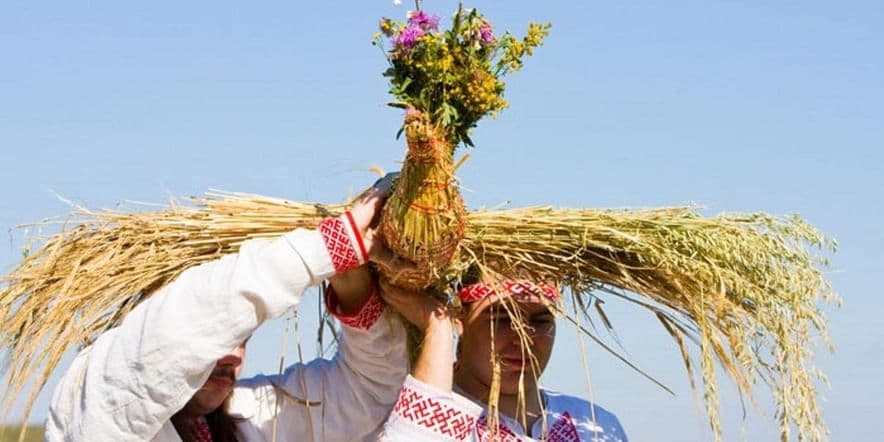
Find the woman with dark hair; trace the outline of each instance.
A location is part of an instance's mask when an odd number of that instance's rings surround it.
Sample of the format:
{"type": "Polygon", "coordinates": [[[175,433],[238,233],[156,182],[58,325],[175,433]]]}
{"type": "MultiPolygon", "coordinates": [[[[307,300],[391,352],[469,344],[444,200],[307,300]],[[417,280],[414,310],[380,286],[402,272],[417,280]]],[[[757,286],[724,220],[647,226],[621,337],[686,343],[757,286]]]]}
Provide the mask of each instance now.
{"type": "Polygon", "coordinates": [[[538,386],[538,381],[549,361],[556,335],[555,308],[561,297],[557,287],[522,279],[468,283],[457,292],[463,308],[454,314],[443,308],[416,310],[400,305],[408,299],[388,289],[383,295],[388,304],[408,314],[407,319],[424,325],[424,342],[412,375],[407,378],[381,437],[385,441],[524,441],[543,440],[548,442],[587,441],[627,442],[626,435],[616,416],[603,408],[580,398],[551,391],[538,386]],[[460,336],[456,351],[452,340],[455,330],[460,336]]]}

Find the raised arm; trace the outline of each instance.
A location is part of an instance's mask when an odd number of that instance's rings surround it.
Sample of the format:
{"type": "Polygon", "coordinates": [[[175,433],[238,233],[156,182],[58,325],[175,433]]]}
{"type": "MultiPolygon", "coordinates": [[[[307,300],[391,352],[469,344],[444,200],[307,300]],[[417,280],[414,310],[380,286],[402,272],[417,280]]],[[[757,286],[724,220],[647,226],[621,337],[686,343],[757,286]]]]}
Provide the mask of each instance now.
{"type": "Polygon", "coordinates": [[[412,375],[406,378],[393,409],[379,439],[386,442],[427,441],[456,441],[467,440],[472,436],[476,421],[482,410],[479,406],[452,393],[453,375],[453,324],[447,308],[424,294],[419,294],[423,302],[414,303],[415,294],[405,292],[394,287],[384,286],[383,292],[385,300],[411,322],[423,330],[424,341],[412,375]]]}

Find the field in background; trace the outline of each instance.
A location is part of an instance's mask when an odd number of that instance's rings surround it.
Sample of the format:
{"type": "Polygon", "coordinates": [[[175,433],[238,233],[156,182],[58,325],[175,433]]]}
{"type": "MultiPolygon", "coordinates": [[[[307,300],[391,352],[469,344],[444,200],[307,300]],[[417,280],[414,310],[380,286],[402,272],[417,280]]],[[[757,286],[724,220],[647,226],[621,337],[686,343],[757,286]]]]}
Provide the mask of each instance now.
{"type": "MultiPolygon", "coordinates": [[[[21,428],[17,425],[13,425],[11,426],[0,426],[0,442],[17,442],[18,433],[21,428]]],[[[25,439],[25,442],[39,442],[43,440],[43,430],[42,426],[34,426],[30,426],[25,439]]]]}

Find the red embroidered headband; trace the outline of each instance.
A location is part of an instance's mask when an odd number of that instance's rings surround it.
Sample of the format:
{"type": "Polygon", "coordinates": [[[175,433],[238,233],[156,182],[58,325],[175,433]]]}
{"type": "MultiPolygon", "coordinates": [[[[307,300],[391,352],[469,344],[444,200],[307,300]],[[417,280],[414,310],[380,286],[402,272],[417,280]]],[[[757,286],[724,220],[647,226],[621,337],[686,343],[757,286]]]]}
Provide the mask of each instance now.
{"type": "Polygon", "coordinates": [[[495,293],[502,297],[509,296],[515,297],[517,301],[526,302],[536,301],[538,296],[541,295],[552,301],[557,301],[560,295],[556,287],[550,284],[537,284],[527,280],[504,280],[496,288],[494,285],[483,283],[478,283],[470,285],[464,287],[458,292],[458,296],[463,303],[470,303],[479,301],[495,293]]]}

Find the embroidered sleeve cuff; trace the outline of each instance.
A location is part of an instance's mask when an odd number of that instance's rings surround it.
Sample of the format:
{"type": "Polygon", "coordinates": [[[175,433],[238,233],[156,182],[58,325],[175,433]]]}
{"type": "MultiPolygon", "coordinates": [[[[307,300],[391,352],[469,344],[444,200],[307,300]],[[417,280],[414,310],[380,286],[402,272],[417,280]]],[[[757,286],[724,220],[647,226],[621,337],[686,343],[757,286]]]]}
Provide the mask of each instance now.
{"type": "Polygon", "coordinates": [[[427,439],[453,441],[467,440],[474,432],[477,420],[482,411],[481,407],[466,400],[460,400],[456,394],[439,390],[408,375],[391,414],[388,430],[392,430],[397,426],[405,426],[409,432],[416,432],[425,435],[427,439]]]}
{"type": "Polygon", "coordinates": [[[386,305],[380,295],[379,288],[376,284],[372,287],[372,291],[355,312],[347,314],[341,312],[339,300],[337,295],[331,285],[326,286],[325,295],[326,306],[329,312],[339,320],[344,325],[355,328],[365,330],[369,329],[374,325],[384,312],[386,305]]]}
{"type": "Polygon", "coordinates": [[[327,250],[335,269],[339,273],[359,266],[365,263],[368,257],[362,238],[351,214],[347,211],[344,215],[334,218],[327,218],[320,222],[318,229],[321,234],[327,250]]]}

